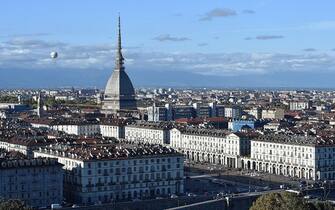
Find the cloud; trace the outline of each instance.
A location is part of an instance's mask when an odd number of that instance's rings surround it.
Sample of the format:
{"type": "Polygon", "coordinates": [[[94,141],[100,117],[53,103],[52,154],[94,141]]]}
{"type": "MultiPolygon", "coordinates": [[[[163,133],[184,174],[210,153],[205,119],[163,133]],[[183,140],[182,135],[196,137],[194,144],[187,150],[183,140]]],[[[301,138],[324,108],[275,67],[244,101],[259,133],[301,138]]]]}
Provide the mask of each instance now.
{"type": "Polygon", "coordinates": [[[29,48],[49,48],[65,46],[67,44],[60,42],[49,42],[41,40],[31,39],[23,38],[19,37],[21,38],[13,38],[5,42],[7,44],[12,47],[29,48]]]}
{"type": "Polygon", "coordinates": [[[261,36],[256,36],[256,39],[260,40],[264,40],[277,39],[281,39],[285,37],[281,35],[259,35],[261,36]]]}
{"type": "Polygon", "coordinates": [[[134,65],[145,68],[149,68],[149,66],[154,69],[163,69],[166,71],[177,69],[203,75],[223,76],[232,75],[250,75],[279,73],[290,72],[303,72],[326,71],[331,71],[335,72],[335,56],[326,54],[303,54],[299,55],[291,54],[267,53],[190,53],[186,54],[177,53],[173,54],[154,52],[143,56],[140,63],[134,63],[134,65]],[[145,60],[145,57],[150,57],[150,59],[145,60]]]}
{"type": "Polygon", "coordinates": [[[242,13],[245,14],[255,14],[255,11],[254,10],[246,9],[247,10],[243,10],[242,13]]]}
{"type": "Polygon", "coordinates": [[[201,47],[208,46],[208,43],[202,42],[204,43],[198,43],[198,46],[201,47]]]}
{"type": "MultiPolygon", "coordinates": [[[[285,74],[285,72],[335,72],[335,57],[334,53],[310,53],[292,54],[270,53],[175,53],[166,53],[157,51],[153,52],[147,52],[137,48],[125,47],[123,51],[125,59],[125,64],[127,69],[146,69],[157,72],[162,71],[167,73],[170,71],[180,71],[200,75],[225,76],[252,75],[264,75],[276,73],[285,74]]],[[[52,42],[39,40],[12,41],[0,42],[0,61],[2,69],[31,69],[43,71],[55,71],[61,69],[93,71],[98,70],[113,69],[114,65],[114,46],[102,44],[90,45],[76,45],[59,42],[52,42]],[[50,46],[57,48],[59,56],[55,61],[51,60],[49,56],[50,52],[50,46]],[[59,47],[56,43],[60,43],[59,47]]]]}
{"type": "Polygon", "coordinates": [[[190,40],[190,38],[184,37],[174,37],[169,34],[164,34],[160,35],[152,39],[162,42],[166,41],[179,42],[186,41],[190,40]]]}
{"type": "Polygon", "coordinates": [[[285,37],[281,35],[258,35],[260,36],[252,37],[245,37],[245,40],[254,40],[252,39],[261,40],[267,40],[278,39],[282,39],[285,37]]]}
{"type": "MultiPolygon", "coordinates": [[[[33,39],[19,39],[15,38],[4,42],[0,42],[0,59],[1,67],[6,68],[21,68],[42,69],[62,68],[83,69],[93,68],[98,69],[111,68],[113,65],[113,60],[115,47],[108,44],[86,45],[73,45],[61,42],[55,42],[33,39]],[[50,58],[50,51],[57,51],[59,56],[56,60],[52,61],[50,58]]],[[[125,47],[123,51],[126,52],[139,49],[135,47],[125,47]]],[[[130,59],[125,62],[131,62],[130,59]]]]}
{"type": "Polygon", "coordinates": [[[314,48],[306,48],[304,49],[303,50],[303,51],[308,52],[313,52],[318,51],[314,48]]]}
{"type": "Polygon", "coordinates": [[[234,10],[226,8],[216,8],[206,13],[203,17],[198,20],[203,21],[209,21],[213,19],[214,18],[224,17],[235,16],[237,15],[237,12],[234,10]]]}
{"type": "Polygon", "coordinates": [[[25,38],[30,37],[28,38],[35,37],[39,37],[52,35],[49,33],[23,33],[21,34],[10,34],[0,35],[0,37],[11,38],[17,38],[22,37],[20,38],[25,38]]]}

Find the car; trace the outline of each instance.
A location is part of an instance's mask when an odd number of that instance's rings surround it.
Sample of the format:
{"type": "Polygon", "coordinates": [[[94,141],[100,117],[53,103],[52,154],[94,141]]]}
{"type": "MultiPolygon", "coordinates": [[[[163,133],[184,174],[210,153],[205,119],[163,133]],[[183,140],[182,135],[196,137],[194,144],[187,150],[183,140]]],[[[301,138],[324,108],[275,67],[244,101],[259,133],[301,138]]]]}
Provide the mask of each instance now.
{"type": "Polygon", "coordinates": [[[311,195],[306,195],[305,194],[304,199],[314,199],[315,197],[311,195]]]}
{"type": "Polygon", "coordinates": [[[224,197],[226,194],[223,192],[219,192],[221,193],[217,193],[216,196],[217,199],[224,197]]]}
{"type": "Polygon", "coordinates": [[[80,206],[76,204],[74,204],[70,207],[75,208],[79,208],[80,206]]]}
{"type": "Polygon", "coordinates": [[[195,197],[197,195],[193,193],[188,193],[187,196],[190,197],[195,197]]]}
{"type": "Polygon", "coordinates": [[[62,205],[60,204],[51,204],[51,209],[61,209],[62,207],[62,205]]]}
{"type": "Polygon", "coordinates": [[[178,196],[174,194],[173,194],[169,197],[172,198],[178,198],[178,196]]]}
{"type": "Polygon", "coordinates": [[[266,186],[263,188],[265,191],[270,190],[272,189],[268,186],[266,186]]]}

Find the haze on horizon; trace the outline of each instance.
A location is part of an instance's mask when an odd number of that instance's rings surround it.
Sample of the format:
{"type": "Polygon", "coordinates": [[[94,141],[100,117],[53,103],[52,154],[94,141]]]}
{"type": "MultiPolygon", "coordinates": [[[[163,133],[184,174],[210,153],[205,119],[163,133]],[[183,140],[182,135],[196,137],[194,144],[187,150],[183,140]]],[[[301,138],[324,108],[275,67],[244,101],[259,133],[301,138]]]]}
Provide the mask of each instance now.
{"type": "Polygon", "coordinates": [[[136,87],[147,86],[198,87],[308,87],[335,88],[335,45],[333,41],[335,34],[335,2],[330,0],[311,1],[307,2],[301,0],[291,1],[255,0],[246,2],[242,0],[208,1],[175,0],[158,2],[153,0],[142,1],[141,5],[131,0],[115,1],[102,0],[98,2],[88,1],[44,1],[40,0],[32,1],[7,0],[2,2],[0,9],[0,88],[24,88],[74,86],[81,87],[98,87],[103,88],[114,67],[114,49],[116,42],[116,25],[118,13],[121,13],[123,48],[126,70],[136,87]],[[58,51],[59,57],[55,62],[48,57],[51,51],[58,51]]]}

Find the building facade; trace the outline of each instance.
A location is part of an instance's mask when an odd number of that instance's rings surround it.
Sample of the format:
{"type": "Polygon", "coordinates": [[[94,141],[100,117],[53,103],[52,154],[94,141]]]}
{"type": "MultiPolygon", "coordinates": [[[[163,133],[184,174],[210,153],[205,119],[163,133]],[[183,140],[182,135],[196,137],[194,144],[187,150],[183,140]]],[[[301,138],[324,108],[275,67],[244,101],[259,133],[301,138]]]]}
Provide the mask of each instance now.
{"type": "Polygon", "coordinates": [[[236,106],[228,106],[224,108],[224,112],[225,116],[226,117],[234,119],[240,119],[242,115],[242,111],[240,107],[236,106]]]}
{"type": "Polygon", "coordinates": [[[309,109],[311,108],[312,104],[310,101],[291,101],[289,104],[290,110],[299,111],[309,109]]]}
{"type": "Polygon", "coordinates": [[[283,119],[284,117],[284,109],[278,108],[274,108],[276,109],[266,109],[262,110],[262,119],[283,119]]]}
{"type": "Polygon", "coordinates": [[[172,126],[171,123],[167,122],[148,122],[140,121],[142,122],[138,122],[131,124],[125,126],[125,139],[136,143],[141,143],[158,144],[162,145],[169,144],[170,142],[170,130],[172,126]]]}
{"type": "Polygon", "coordinates": [[[255,125],[255,122],[251,120],[235,120],[228,122],[228,128],[232,130],[233,132],[237,132],[242,130],[242,128],[247,127],[251,129],[254,129],[255,125]]]}
{"type": "Polygon", "coordinates": [[[240,157],[246,155],[250,153],[250,137],[242,133],[233,133],[222,130],[194,129],[179,129],[175,128],[171,130],[171,142],[170,146],[180,152],[183,153],[188,160],[196,162],[205,162],[224,165],[234,168],[240,168],[240,157]]]}
{"type": "Polygon", "coordinates": [[[334,159],[335,155],[335,147],[334,143],[315,137],[311,137],[282,134],[270,134],[261,136],[259,138],[251,140],[251,154],[250,159],[248,158],[242,160],[242,168],[265,172],[275,174],[306,179],[317,180],[335,179],[335,163],[334,159]]]}
{"type": "Polygon", "coordinates": [[[33,157],[33,151],[39,148],[39,147],[48,145],[50,142],[49,140],[43,137],[23,137],[15,136],[8,139],[6,138],[0,138],[0,148],[1,148],[7,151],[14,151],[19,152],[25,155],[30,158],[33,157]]]}
{"type": "Polygon", "coordinates": [[[169,105],[163,107],[161,106],[156,106],[155,104],[152,106],[147,108],[148,120],[149,121],[157,122],[162,121],[168,121],[172,120],[172,111],[170,107],[169,109],[169,105]]]}
{"type": "Polygon", "coordinates": [[[64,186],[64,191],[66,199],[74,203],[87,205],[91,204],[108,203],[116,201],[129,200],[184,193],[183,170],[183,155],[172,149],[159,146],[147,146],[121,145],[117,146],[113,145],[100,147],[86,148],[72,146],[68,147],[59,145],[54,147],[42,148],[34,153],[36,157],[50,157],[57,158],[60,163],[64,164],[65,173],[64,186]]]}
{"type": "Polygon", "coordinates": [[[125,123],[121,121],[117,120],[114,120],[110,121],[104,121],[100,123],[100,132],[103,137],[113,137],[118,139],[121,138],[125,138],[125,123]]]}
{"type": "Polygon", "coordinates": [[[82,136],[89,136],[97,134],[100,134],[100,125],[96,123],[87,123],[79,122],[75,122],[73,123],[65,124],[61,124],[53,125],[51,128],[54,130],[65,132],[65,133],[70,134],[82,136]]]}
{"type": "Polygon", "coordinates": [[[41,158],[37,158],[35,159],[22,159],[14,160],[0,159],[0,197],[7,199],[19,199],[23,201],[28,205],[34,207],[46,207],[52,204],[61,204],[63,200],[63,174],[62,165],[58,163],[55,159],[41,158]]]}

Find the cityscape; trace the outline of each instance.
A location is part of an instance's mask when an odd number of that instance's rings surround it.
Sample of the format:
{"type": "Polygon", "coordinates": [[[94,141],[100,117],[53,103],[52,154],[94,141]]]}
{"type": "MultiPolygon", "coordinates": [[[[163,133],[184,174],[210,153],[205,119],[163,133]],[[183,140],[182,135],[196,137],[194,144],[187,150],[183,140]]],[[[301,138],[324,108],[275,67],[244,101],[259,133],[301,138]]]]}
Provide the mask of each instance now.
{"type": "Polygon", "coordinates": [[[317,2],[256,0],[251,2],[236,1],[218,2],[161,2],[148,1],[142,4],[129,0],[123,2],[105,1],[88,2],[82,1],[64,1],[54,2],[34,1],[20,2],[16,0],[3,4],[0,14],[0,51],[0,210],[68,209],[99,210],[194,210],[252,210],[289,209],[322,210],[335,209],[335,63],[335,50],[328,47],[335,30],[335,17],[331,8],[335,5],[332,1],[317,2]],[[51,28],[44,22],[55,13],[61,15],[51,28]],[[302,19],[312,22],[297,27],[302,19]],[[276,18],[285,11],[288,18],[276,18]],[[109,28],[98,32],[98,27],[109,28]],[[21,10],[21,16],[12,16],[21,10]],[[168,34],[163,30],[175,30],[168,34]],[[298,34],[302,37],[292,40],[298,34]],[[241,24],[240,29],[233,24],[241,24]]]}

